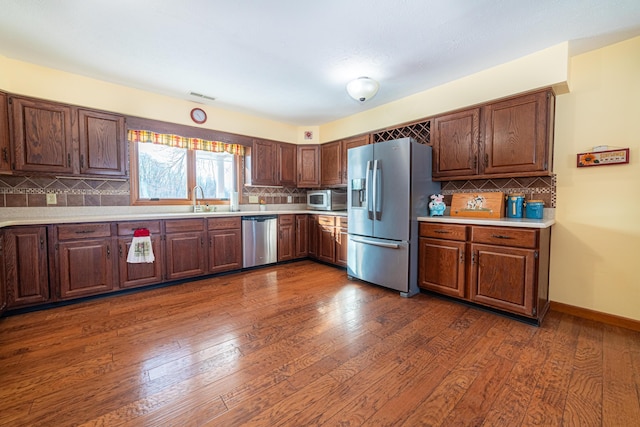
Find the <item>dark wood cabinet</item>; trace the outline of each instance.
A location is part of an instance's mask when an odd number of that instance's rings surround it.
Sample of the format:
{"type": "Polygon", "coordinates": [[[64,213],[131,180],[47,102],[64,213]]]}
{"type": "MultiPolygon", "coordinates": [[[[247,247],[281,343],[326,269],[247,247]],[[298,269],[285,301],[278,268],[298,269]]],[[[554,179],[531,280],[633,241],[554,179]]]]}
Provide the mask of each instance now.
{"type": "Polygon", "coordinates": [[[486,306],[534,319],[540,324],[549,307],[548,289],[549,285],[550,228],[535,229],[523,228],[431,223],[420,223],[419,273],[419,284],[421,288],[464,299],[486,306]]]}
{"type": "Polygon", "coordinates": [[[297,183],[297,187],[302,188],[315,188],[320,187],[320,150],[318,145],[299,145],[297,148],[297,170],[298,176],[297,183]]]}
{"type": "Polygon", "coordinates": [[[480,108],[472,109],[436,117],[433,121],[432,129],[433,161],[433,177],[439,178],[474,175],[478,172],[478,153],[480,118],[480,108]]]}
{"type": "Polygon", "coordinates": [[[165,235],[166,279],[173,280],[187,278],[206,274],[206,264],[205,225],[203,217],[196,219],[187,219],[165,220],[165,235]]]}
{"type": "Polygon", "coordinates": [[[335,264],[343,267],[347,267],[348,240],[348,236],[347,217],[336,217],[335,240],[336,238],[335,260],[335,264]]]}
{"type": "Polygon", "coordinates": [[[329,263],[335,263],[336,244],[335,243],[335,216],[320,215],[318,218],[318,237],[317,258],[322,261],[329,263]]]}
{"type": "Polygon", "coordinates": [[[334,141],[336,142],[326,143],[321,145],[321,186],[332,186],[341,185],[343,181],[342,174],[342,141],[334,141]]]}
{"type": "Polygon", "coordinates": [[[14,144],[14,162],[13,169],[17,171],[70,174],[74,173],[73,164],[73,135],[72,128],[75,124],[72,119],[72,108],[68,105],[16,97],[10,97],[13,124],[12,133],[14,144]]]}
{"type": "Polygon", "coordinates": [[[4,243],[4,235],[0,230],[0,316],[3,314],[7,307],[7,295],[6,291],[5,268],[4,243]]]}
{"type": "Polygon", "coordinates": [[[308,215],[308,255],[310,258],[317,259],[318,257],[319,228],[319,215],[308,215]]]}
{"type": "Polygon", "coordinates": [[[297,183],[297,148],[295,144],[281,143],[277,143],[277,180],[276,185],[279,185],[287,187],[295,187],[297,183]]]}
{"type": "Polygon", "coordinates": [[[306,258],[309,254],[309,220],[308,215],[304,214],[295,215],[295,239],[294,258],[306,258]]]}
{"type": "Polygon", "coordinates": [[[125,120],[123,116],[95,111],[80,109],[78,111],[80,155],[79,164],[80,173],[90,175],[127,176],[126,163],[126,149],[125,120]]]}
{"type": "Polygon", "coordinates": [[[54,226],[54,233],[56,237],[56,264],[58,275],[59,297],[63,300],[94,295],[111,291],[116,288],[117,278],[117,258],[114,248],[110,223],[85,223],[81,224],[58,225],[54,226]]]}
{"type": "Polygon", "coordinates": [[[163,281],[163,271],[162,269],[164,256],[161,243],[161,225],[159,220],[157,221],[139,221],[121,222],[117,223],[118,247],[119,283],[119,287],[125,289],[159,283],[163,281]],[[138,229],[145,229],[149,230],[151,243],[155,261],[151,263],[128,263],[127,258],[133,238],[134,232],[138,229]]]}
{"type": "Polygon", "coordinates": [[[552,90],[548,89],[493,102],[482,106],[435,117],[432,121],[431,139],[433,147],[433,178],[437,180],[453,180],[523,176],[537,176],[550,175],[552,168],[553,134],[555,107],[555,97],[552,90]]]}
{"type": "Polygon", "coordinates": [[[321,186],[343,186],[347,184],[348,162],[348,149],[364,145],[369,144],[369,135],[362,135],[346,139],[323,144],[321,146],[321,186]]]}
{"type": "Polygon", "coordinates": [[[10,149],[9,124],[8,103],[7,94],[0,92],[0,172],[11,172],[11,160],[10,149]]]}
{"type": "Polygon", "coordinates": [[[278,261],[285,261],[294,259],[295,251],[295,215],[289,214],[284,215],[278,215],[278,234],[277,257],[278,261]]]}
{"type": "Polygon", "coordinates": [[[251,155],[251,185],[276,185],[276,158],[277,154],[276,150],[276,146],[272,141],[260,140],[253,140],[251,155]]]}
{"type": "Polygon", "coordinates": [[[241,226],[241,217],[226,217],[224,218],[208,218],[207,223],[209,248],[208,249],[208,272],[215,273],[240,269],[242,268],[242,249],[241,226]]]}
{"type": "Polygon", "coordinates": [[[6,289],[6,303],[8,309],[34,305],[48,302],[50,298],[49,278],[47,252],[47,230],[45,226],[22,226],[4,229],[4,266],[4,274],[6,289]]]}

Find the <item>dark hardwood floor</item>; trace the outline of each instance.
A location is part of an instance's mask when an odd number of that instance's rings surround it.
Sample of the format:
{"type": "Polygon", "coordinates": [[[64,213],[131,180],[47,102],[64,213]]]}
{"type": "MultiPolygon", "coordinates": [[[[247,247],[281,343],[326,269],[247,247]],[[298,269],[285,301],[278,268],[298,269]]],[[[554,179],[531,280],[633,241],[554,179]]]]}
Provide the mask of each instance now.
{"type": "Polygon", "coordinates": [[[401,298],[398,293],[347,279],[344,271],[308,261],[304,261],[136,293],[106,298],[0,319],[0,426],[241,426],[355,426],[359,425],[416,426],[420,425],[473,426],[565,425],[570,426],[633,426],[640,421],[640,333],[551,311],[540,328],[502,316],[429,295],[401,298]]]}

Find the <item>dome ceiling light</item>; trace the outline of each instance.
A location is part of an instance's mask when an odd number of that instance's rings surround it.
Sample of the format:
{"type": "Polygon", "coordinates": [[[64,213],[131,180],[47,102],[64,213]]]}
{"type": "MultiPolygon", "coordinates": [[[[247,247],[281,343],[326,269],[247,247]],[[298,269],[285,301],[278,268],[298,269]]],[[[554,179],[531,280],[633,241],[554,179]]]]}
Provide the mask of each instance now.
{"type": "Polygon", "coordinates": [[[378,82],[368,77],[360,77],[349,82],[346,87],[347,91],[351,97],[360,102],[363,103],[375,96],[378,90],[379,86],[378,82]]]}

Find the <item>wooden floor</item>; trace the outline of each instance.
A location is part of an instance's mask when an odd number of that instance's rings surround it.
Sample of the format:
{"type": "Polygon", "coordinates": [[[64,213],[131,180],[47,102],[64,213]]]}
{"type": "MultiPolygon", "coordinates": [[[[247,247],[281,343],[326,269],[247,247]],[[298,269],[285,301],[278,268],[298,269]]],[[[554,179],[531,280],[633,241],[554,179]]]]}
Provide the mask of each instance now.
{"type": "Polygon", "coordinates": [[[563,425],[574,426],[631,426],[640,423],[640,333],[551,312],[541,328],[437,297],[420,295],[407,299],[395,292],[347,279],[344,271],[308,261],[295,263],[88,302],[0,319],[0,426],[203,426],[299,426],[416,425],[475,426],[563,425]]]}

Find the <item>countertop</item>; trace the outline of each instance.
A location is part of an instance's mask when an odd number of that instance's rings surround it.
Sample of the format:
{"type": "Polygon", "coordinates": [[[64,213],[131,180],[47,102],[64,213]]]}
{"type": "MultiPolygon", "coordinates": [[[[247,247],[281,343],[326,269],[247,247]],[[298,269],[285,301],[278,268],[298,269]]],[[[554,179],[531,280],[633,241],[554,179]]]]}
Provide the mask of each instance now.
{"type": "Polygon", "coordinates": [[[295,208],[285,205],[277,205],[279,206],[263,212],[254,207],[250,207],[239,211],[201,212],[197,213],[186,211],[181,207],[182,211],[163,211],[161,207],[133,207],[73,208],[65,208],[59,207],[36,209],[38,208],[0,208],[0,228],[18,225],[35,225],[73,223],[103,222],[165,219],[206,218],[238,216],[247,216],[285,214],[311,214],[341,216],[347,216],[347,211],[317,211],[295,208]]]}
{"type": "Polygon", "coordinates": [[[555,219],[551,217],[546,217],[542,219],[518,218],[482,218],[442,216],[435,216],[433,217],[418,217],[418,221],[422,222],[445,223],[456,224],[479,225],[531,228],[548,228],[555,224],[555,219]]]}

